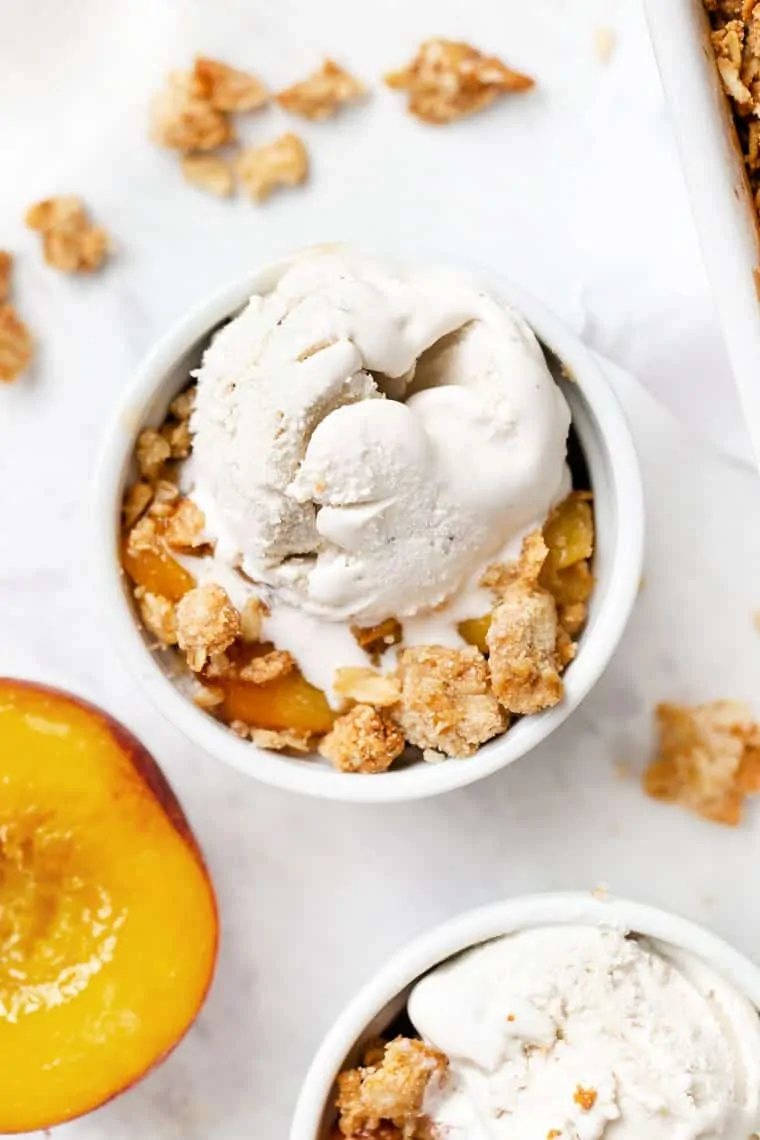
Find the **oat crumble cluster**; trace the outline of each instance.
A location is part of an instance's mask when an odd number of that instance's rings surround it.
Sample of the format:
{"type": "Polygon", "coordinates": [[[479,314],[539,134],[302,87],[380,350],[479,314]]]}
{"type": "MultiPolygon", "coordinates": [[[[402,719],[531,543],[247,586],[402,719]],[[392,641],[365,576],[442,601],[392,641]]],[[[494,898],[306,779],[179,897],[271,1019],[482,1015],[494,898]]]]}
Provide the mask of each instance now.
{"type": "Polygon", "coordinates": [[[41,234],[44,259],[48,265],[65,273],[89,273],[99,269],[106,259],[109,249],[109,236],[104,228],[92,224],[81,200],[74,196],[59,196],[40,201],[28,209],[25,217],[26,225],[41,234]]]}
{"type": "Polygon", "coordinates": [[[361,1067],[339,1073],[337,1103],[339,1118],[335,1140],[433,1140],[429,1123],[423,1112],[423,1098],[429,1082],[442,1076],[448,1067],[448,1060],[444,1054],[414,1038],[399,1037],[387,1043],[377,1042],[366,1050],[361,1067]]]}
{"type": "Polygon", "coordinates": [[[712,28],[711,36],[717,67],[732,106],[734,120],[756,208],[760,211],[760,3],[756,0],[704,0],[712,28]]]}
{"type": "Polygon", "coordinates": [[[556,704],[563,694],[562,672],[575,654],[577,636],[584,626],[594,578],[589,567],[595,541],[589,492],[572,492],[550,515],[542,529],[527,536],[517,563],[490,565],[482,582],[493,594],[493,612],[458,626],[467,645],[457,649],[434,645],[403,646],[402,627],[393,617],[371,628],[351,628],[373,665],[337,668],[333,686],[342,708],[334,712],[324,694],[306,681],[292,655],[261,639],[267,608],[261,599],[252,596],[239,613],[221,584],[197,580],[187,564],[214,551],[202,510],[179,490],[179,467],[191,452],[190,418],[195,397],[192,385],[172,401],[164,424],[141,432],[134,451],[140,477],[124,492],[122,560],[142,625],[158,650],[172,650],[193,701],[202,709],[263,749],[301,754],[316,750],[342,772],[380,773],[387,770],[411,745],[427,763],[472,756],[482,744],[507,730],[514,716],[529,715],[556,704]],[[396,668],[383,670],[383,656],[392,645],[398,645],[396,668]]]}
{"type": "Polygon", "coordinates": [[[738,825],[741,821],[745,797],[760,793],[760,728],[743,702],[723,700],[691,707],[662,703],[655,709],[659,738],[657,754],[644,774],[644,790],[654,798],[678,804],[708,820],[732,826],[738,825]]]}

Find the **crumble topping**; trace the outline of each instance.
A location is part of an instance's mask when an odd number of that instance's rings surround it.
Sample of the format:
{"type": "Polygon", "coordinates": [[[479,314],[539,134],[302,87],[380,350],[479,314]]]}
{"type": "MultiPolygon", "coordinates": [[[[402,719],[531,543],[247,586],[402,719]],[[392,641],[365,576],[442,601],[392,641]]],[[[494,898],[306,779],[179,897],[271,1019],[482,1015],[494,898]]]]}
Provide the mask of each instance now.
{"type": "Polygon", "coordinates": [[[338,1091],[339,1131],[345,1138],[367,1133],[371,1136],[383,1135],[381,1130],[390,1126],[398,1129],[401,1140],[429,1140],[428,1124],[422,1113],[423,1097],[430,1080],[443,1074],[448,1066],[448,1060],[444,1054],[416,1039],[399,1037],[385,1046],[381,1057],[376,1050],[365,1061],[365,1066],[343,1072],[338,1075],[338,1091]]]}
{"type": "Polygon", "coordinates": [[[323,120],[335,114],[341,105],[362,99],[366,94],[366,88],[348,72],[330,59],[326,59],[321,68],[306,79],[289,87],[276,95],[276,100],[283,109],[292,114],[299,115],[311,120],[323,120]]]}
{"type": "Polygon", "coordinates": [[[28,365],[32,356],[33,343],[30,331],[10,303],[2,303],[0,307],[0,382],[12,382],[21,374],[28,365]]]}
{"type": "Polygon", "coordinates": [[[199,507],[190,499],[184,498],[179,500],[173,512],[168,519],[164,532],[165,541],[170,548],[179,551],[191,551],[208,546],[208,541],[205,535],[205,517],[199,507]]]}
{"type": "Polygon", "coordinates": [[[339,696],[361,703],[368,704],[378,707],[387,707],[397,703],[401,694],[399,682],[395,676],[382,674],[368,667],[343,667],[336,670],[333,688],[339,696]]]}
{"type": "Polygon", "coordinates": [[[197,95],[208,101],[211,107],[220,112],[244,112],[257,109],[265,105],[269,99],[268,90],[262,82],[252,75],[213,59],[197,57],[192,75],[193,89],[197,95]]]}
{"type": "Polygon", "coordinates": [[[271,143],[241,150],[237,159],[237,172],[243,187],[255,202],[264,202],[277,187],[292,187],[304,182],[308,173],[308,155],[305,145],[299,137],[292,133],[285,133],[271,143]]]}
{"type": "Polygon", "coordinates": [[[149,483],[141,481],[131,485],[127,491],[123,501],[122,510],[124,528],[130,529],[146,511],[150,505],[153,498],[153,490],[149,483]]]}
{"type": "Polygon", "coordinates": [[[408,110],[426,123],[439,124],[449,123],[485,108],[505,93],[526,91],[534,86],[534,80],[528,76],[512,70],[495,57],[487,56],[468,44],[444,39],[430,39],[422,43],[413,60],[405,68],[386,74],[385,81],[392,88],[409,92],[408,110]]]}
{"type": "Polygon", "coordinates": [[[181,163],[182,173],[187,181],[193,185],[205,191],[220,197],[226,197],[232,195],[234,188],[234,176],[230,163],[223,158],[213,154],[191,154],[182,156],[181,163]]]}
{"type": "Polygon", "coordinates": [[[138,438],[135,454],[140,472],[144,479],[150,483],[156,481],[165,463],[171,456],[171,445],[160,432],[151,428],[142,430],[138,438]]]}
{"type": "Polygon", "coordinates": [[[256,643],[262,639],[262,631],[263,619],[268,613],[267,608],[259,598],[253,596],[245,604],[240,614],[241,626],[241,639],[247,643],[256,643]]]}
{"type": "Polygon", "coordinates": [[[401,684],[401,702],[392,714],[410,743],[422,749],[432,749],[450,756],[465,757],[472,755],[480,745],[506,729],[509,719],[491,691],[486,660],[476,648],[453,649],[436,646],[415,646],[400,651],[398,657],[398,673],[401,684]]]}
{"type": "Polygon", "coordinates": [[[192,444],[189,423],[185,420],[178,423],[167,423],[162,427],[161,434],[169,445],[171,459],[183,459],[189,456],[192,444]]]}
{"type": "Polygon", "coordinates": [[[174,604],[166,598],[138,587],[135,591],[140,617],[146,630],[155,636],[162,648],[177,644],[178,635],[176,613],[174,604]]]}
{"type": "Polygon", "coordinates": [[[239,670],[239,679],[256,684],[265,684],[291,672],[296,668],[296,663],[289,651],[273,650],[262,656],[253,658],[239,670]]]}
{"type": "Polygon", "coordinates": [[[137,556],[142,552],[155,552],[161,549],[158,526],[155,518],[151,514],[140,517],[129,532],[127,543],[127,551],[132,556],[137,556]]]}
{"type": "Polygon", "coordinates": [[[259,748],[276,751],[294,751],[298,753],[309,753],[312,748],[312,735],[305,730],[289,729],[271,730],[255,728],[249,730],[250,739],[259,748]]]}
{"type": "Polygon", "coordinates": [[[28,209],[25,218],[27,227],[42,234],[44,258],[47,264],[63,272],[91,272],[99,268],[107,256],[109,245],[109,238],[106,230],[91,223],[80,198],[72,196],[61,196],[40,201],[28,209]]]}
{"type": "Polygon", "coordinates": [[[191,385],[172,400],[169,406],[169,412],[177,421],[182,422],[189,420],[195,405],[196,391],[195,385],[191,385]]]}
{"type": "Polygon", "coordinates": [[[723,700],[691,707],[664,703],[657,706],[656,715],[659,734],[658,753],[644,774],[644,789],[651,797],[680,805],[711,821],[736,826],[741,822],[744,797],[760,793],[760,728],[746,705],[739,701],[723,700]]]}
{"type": "Polygon", "coordinates": [[[182,597],[176,608],[178,645],[186,654],[188,667],[198,673],[212,655],[221,653],[233,643],[240,631],[240,617],[224,589],[214,583],[208,583],[192,589],[182,597]]]}
{"type": "Polygon", "coordinates": [[[521,560],[512,570],[511,581],[505,575],[500,582],[501,600],[494,610],[486,637],[489,653],[488,665],[494,692],[501,704],[513,714],[531,714],[556,704],[562,697],[563,687],[559,672],[575,652],[567,633],[562,640],[562,652],[558,653],[558,633],[557,606],[552,594],[537,583],[548,551],[541,533],[537,531],[525,538],[521,560]]]}
{"type": "Polygon", "coordinates": [[[230,122],[225,112],[217,109],[201,91],[193,74],[175,71],[170,74],[165,88],[154,98],[151,108],[151,137],[158,145],[185,153],[214,150],[233,139],[234,133],[230,122]]]}
{"type": "Polygon", "coordinates": [[[357,704],[346,713],[337,718],[331,731],[319,743],[319,752],[341,771],[373,773],[386,771],[405,748],[405,735],[381,710],[365,704],[357,704]]]}

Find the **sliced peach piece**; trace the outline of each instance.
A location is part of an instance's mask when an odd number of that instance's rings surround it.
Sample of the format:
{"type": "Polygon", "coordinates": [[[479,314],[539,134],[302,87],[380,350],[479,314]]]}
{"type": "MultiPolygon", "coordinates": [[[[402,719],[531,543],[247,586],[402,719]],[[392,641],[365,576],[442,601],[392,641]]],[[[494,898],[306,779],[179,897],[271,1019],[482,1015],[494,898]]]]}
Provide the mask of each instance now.
{"type": "Polygon", "coordinates": [[[0,679],[0,1098],[0,1134],[48,1128],[89,1111],[134,1083],[177,1044],[196,1016],[211,982],[216,957],[218,922],[213,888],[186,818],[155,761],[128,731],[101,711],[59,691],[15,680],[0,679]]]}
{"type": "Polygon", "coordinates": [[[594,541],[594,529],[593,516],[587,492],[572,492],[552,511],[543,527],[543,536],[549,551],[545,565],[550,573],[562,570],[582,560],[590,558],[593,551],[594,541]]]}
{"type": "Polygon", "coordinates": [[[488,653],[486,638],[491,622],[491,613],[478,618],[466,619],[458,624],[458,631],[460,635],[467,643],[476,647],[484,654],[488,653]]]}
{"type": "Polygon", "coordinates": [[[124,569],[134,584],[142,586],[150,592],[164,597],[174,602],[178,601],[196,585],[196,580],[181,564],[166,551],[142,550],[136,553],[130,553],[125,542],[122,554],[122,562],[124,569]]]}
{"type": "Polygon", "coordinates": [[[297,670],[263,684],[255,684],[238,680],[223,678],[219,683],[224,693],[224,700],[220,710],[223,719],[228,721],[239,720],[250,726],[272,729],[299,729],[317,734],[329,732],[337,715],[331,709],[323,692],[307,682],[297,670]]]}

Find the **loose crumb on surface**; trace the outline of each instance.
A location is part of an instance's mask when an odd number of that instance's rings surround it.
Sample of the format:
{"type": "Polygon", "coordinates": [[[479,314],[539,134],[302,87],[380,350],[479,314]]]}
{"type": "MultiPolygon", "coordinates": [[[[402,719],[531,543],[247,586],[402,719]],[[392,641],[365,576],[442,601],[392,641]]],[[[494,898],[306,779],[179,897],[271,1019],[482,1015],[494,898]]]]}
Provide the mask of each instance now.
{"type": "Polygon", "coordinates": [[[760,792],[760,729],[747,706],[741,701],[724,700],[691,707],[662,703],[656,709],[659,741],[657,754],[645,772],[643,782],[645,791],[654,798],[678,804],[711,821],[736,827],[741,821],[745,797],[760,792]]]}
{"type": "Polygon", "coordinates": [[[234,193],[234,176],[232,167],[229,161],[219,156],[212,154],[190,154],[182,157],[181,164],[182,173],[187,181],[200,189],[219,197],[228,197],[234,193]]]}
{"type": "Polygon", "coordinates": [[[503,94],[528,91],[536,84],[532,78],[509,68],[497,58],[487,56],[466,43],[434,38],[423,42],[413,60],[405,68],[386,74],[385,81],[389,87],[409,92],[408,110],[425,123],[441,125],[452,122],[483,109],[503,94]]]}
{"type": "Polygon", "coordinates": [[[204,57],[197,57],[195,62],[192,78],[194,94],[208,101],[211,107],[220,112],[248,112],[264,106],[269,100],[269,93],[265,85],[256,77],[246,72],[230,66],[220,61],[204,57]]]}
{"type": "Polygon", "coordinates": [[[33,352],[33,341],[29,328],[21,319],[11,303],[2,303],[0,307],[0,381],[6,383],[14,381],[26,368],[31,360],[33,352]]]}
{"type": "Polygon", "coordinates": [[[174,71],[169,75],[164,89],[155,96],[151,105],[151,138],[157,145],[184,153],[215,150],[233,139],[234,133],[231,123],[226,113],[213,106],[207,97],[199,91],[195,78],[192,73],[174,71]]]}
{"type": "Polygon", "coordinates": [[[308,174],[309,163],[307,150],[302,140],[294,133],[285,133],[272,142],[258,147],[244,148],[238,155],[236,166],[240,182],[252,200],[261,203],[268,199],[274,190],[280,187],[293,187],[304,182],[308,174]]]}
{"type": "Polygon", "coordinates": [[[399,1037],[385,1046],[381,1056],[374,1049],[371,1058],[373,1063],[365,1065],[339,1074],[337,1103],[340,1131],[344,1137],[382,1134],[382,1129],[390,1126],[399,1129],[403,1140],[425,1140],[429,1133],[422,1109],[425,1091],[430,1081],[443,1075],[448,1066],[448,1060],[444,1054],[416,1039],[399,1037]]]}
{"type": "Polygon", "coordinates": [[[366,87],[331,59],[326,59],[321,68],[305,79],[278,93],[276,99],[279,105],[289,113],[301,116],[310,120],[322,120],[334,115],[342,105],[362,100],[367,94],[366,87]]]}
{"type": "Polygon", "coordinates": [[[28,209],[25,220],[28,227],[42,234],[44,258],[48,265],[63,272],[71,273],[95,271],[104,263],[109,250],[109,237],[106,230],[91,223],[81,199],[74,196],[61,196],[42,200],[28,209]]]}
{"type": "Polygon", "coordinates": [[[331,731],[320,742],[318,751],[342,772],[354,772],[375,773],[386,771],[405,748],[404,733],[380,710],[367,705],[357,704],[345,714],[337,718],[331,731]]]}
{"type": "Polygon", "coordinates": [[[595,53],[600,62],[605,64],[611,61],[615,49],[616,39],[614,31],[609,27],[598,27],[594,33],[594,43],[595,53]]]}

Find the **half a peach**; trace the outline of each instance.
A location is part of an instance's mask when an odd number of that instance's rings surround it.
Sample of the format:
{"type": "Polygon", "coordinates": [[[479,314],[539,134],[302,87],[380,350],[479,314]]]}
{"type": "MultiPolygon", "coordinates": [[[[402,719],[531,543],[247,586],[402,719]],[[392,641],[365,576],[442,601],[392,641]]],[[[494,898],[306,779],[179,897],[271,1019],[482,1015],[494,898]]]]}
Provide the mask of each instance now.
{"type": "Polygon", "coordinates": [[[0,679],[0,1134],[28,1131],[60,1123],[93,1109],[140,1078],[179,1041],[198,1013],[210,984],[216,959],[218,924],[214,893],[200,852],[178,802],[154,760],[131,734],[101,711],[61,692],[14,680],[0,679]]]}

